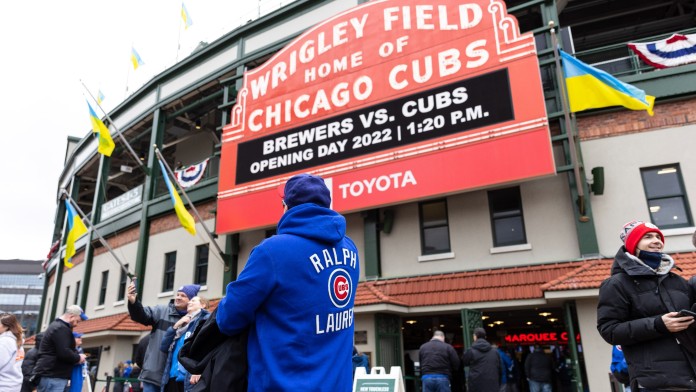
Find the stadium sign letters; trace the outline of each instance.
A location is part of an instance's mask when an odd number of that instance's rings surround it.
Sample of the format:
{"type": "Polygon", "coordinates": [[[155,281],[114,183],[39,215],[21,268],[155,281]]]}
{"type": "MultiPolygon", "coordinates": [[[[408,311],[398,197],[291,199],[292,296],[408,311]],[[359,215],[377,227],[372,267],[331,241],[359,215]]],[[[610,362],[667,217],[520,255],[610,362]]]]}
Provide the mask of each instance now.
{"type": "Polygon", "coordinates": [[[520,35],[515,18],[507,14],[503,0],[476,0],[458,5],[446,0],[387,0],[370,2],[335,16],[306,31],[263,65],[246,73],[231,115],[231,123],[224,127],[218,198],[218,234],[274,225],[283,210],[258,206],[279,206],[277,187],[295,173],[309,172],[324,176],[332,192],[333,208],[341,213],[555,174],[538,64],[532,33],[520,35]]]}

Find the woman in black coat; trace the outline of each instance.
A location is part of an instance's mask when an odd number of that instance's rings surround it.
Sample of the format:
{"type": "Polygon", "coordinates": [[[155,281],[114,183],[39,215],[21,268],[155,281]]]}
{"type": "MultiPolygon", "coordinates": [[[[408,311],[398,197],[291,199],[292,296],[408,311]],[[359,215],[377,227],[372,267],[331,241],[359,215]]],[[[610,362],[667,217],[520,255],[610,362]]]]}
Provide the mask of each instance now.
{"type": "Polygon", "coordinates": [[[610,276],[600,287],[597,315],[598,331],[609,344],[622,346],[628,364],[632,387],[638,391],[638,387],[650,389],[677,389],[696,390],[696,360],[689,336],[694,334],[692,330],[686,331],[694,321],[693,316],[679,316],[679,309],[690,309],[694,301],[694,295],[685,279],[672,272],[674,261],[669,255],[663,253],[664,237],[656,225],[639,221],[632,221],[625,225],[620,235],[624,243],[615,257],[610,276]]]}

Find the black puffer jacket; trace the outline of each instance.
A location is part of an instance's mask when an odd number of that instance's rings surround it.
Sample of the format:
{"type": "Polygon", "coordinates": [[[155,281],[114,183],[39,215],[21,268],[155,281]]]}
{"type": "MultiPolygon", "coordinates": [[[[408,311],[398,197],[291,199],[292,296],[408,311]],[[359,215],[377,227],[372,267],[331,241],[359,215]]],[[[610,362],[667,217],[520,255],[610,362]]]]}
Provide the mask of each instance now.
{"type": "Polygon", "coordinates": [[[460,360],[455,350],[450,344],[436,339],[433,339],[422,345],[419,350],[419,358],[421,375],[434,374],[446,375],[451,377],[453,370],[459,368],[460,360]]]}
{"type": "Polygon", "coordinates": [[[603,282],[600,288],[597,315],[597,327],[600,334],[609,344],[622,346],[629,368],[632,386],[639,385],[646,388],[657,389],[674,387],[696,389],[695,372],[696,358],[683,347],[675,336],[669,332],[661,318],[665,313],[692,308],[694,294],[685,279],[671,272],[674,262],[668,255],[663,255],[662,263],[656,272],[648,267],[622,247],[616,254],[610,277],[603,282]]]}
{"type": "Polygon", "coordinates": [[[50,323],[43,335],[43,338],[39,347],[38,358],[34,368],[34,374],[44,377],[53,378],[70,379],[71,377],[73,366],[80,362],[80,357],[76,350],[75,340],[72,333],[72,329],[71,325],[59,318],[50,323]]]}
{"type": "Polygon", "coordinates": [[[463,366],[469,366],[468,387],[468,392],[477,392],[498,391],[499,387],[501,373],[500,362],[500,358],[497,350],[493,348],[487,340],[479,338],[472,345],[464,354],[462,360],[463,366]]]}

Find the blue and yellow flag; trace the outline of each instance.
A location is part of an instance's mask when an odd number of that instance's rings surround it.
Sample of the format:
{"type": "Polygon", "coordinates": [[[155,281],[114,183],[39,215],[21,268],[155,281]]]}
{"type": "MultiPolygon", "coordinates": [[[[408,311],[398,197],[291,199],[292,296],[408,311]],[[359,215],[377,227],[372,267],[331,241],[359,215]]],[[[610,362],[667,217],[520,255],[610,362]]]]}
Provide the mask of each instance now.
{"type": "Polygon", "coordinates": [[[97,98],[97,102],[100,106],[103,101],[104,101],[105,97],[101,90],[98,90],[97,98]]]}
{"type": "Polygon", "coordinates": [[[159,165],[174,206],[174,209],[183,228],[187,230],[190,234],[194,235],[196,234],[195,223],[194,219],[186,209],[176,189],[171,183],[167,172],[161,160],[159,160],[159,165]]]}
{"type": "Polygon", "coordinates": [[[566,83],[571,113],[589,109],[616,106],[623,106],[632,110],[646,110],[652,117],[655,97],[647,95],[644,91],[621,81],[604,71],[593,67],[578,60],[565,52],[561,51],[561,56],[563,63],[563,71],[566,83]]]}
{"type": "Polygon", "coordinates": [[[184,3],[182,2],[181,12],[181,16],[183,20],[186,29],[193,24],[192,18],[191,17],[186,8],[184,3]]]}
{"type": "Polygon", "coordinates": [[[135,69],[136,71],[139,66],[144,65],[144,63],[141,58],[137,51],[132,46],[131,53],[131,61],[133,65],[134,71],[135,69]]]}
{"type": "Polygon", "coordinates": [[[98,152],[106,156],[111,156],[115,146],[114,142],[110,134],[109,130],[99,117],[98,118],[96,114],[91,105],[87,102],[90,114],[90,118],[92,126],[93,132],[98,134],[99,145],[98,146],[98,152]]]}
{"type": "Polygon", "coordinates": [[[69,268],[73,268],[73,264],[69,260],[76,254],[75,246],[75,242],[88,231],[82,220],[68,200],[65,200],[67,217],[67,232],[66,247],[64,259],[64,265],[69,268]]]}

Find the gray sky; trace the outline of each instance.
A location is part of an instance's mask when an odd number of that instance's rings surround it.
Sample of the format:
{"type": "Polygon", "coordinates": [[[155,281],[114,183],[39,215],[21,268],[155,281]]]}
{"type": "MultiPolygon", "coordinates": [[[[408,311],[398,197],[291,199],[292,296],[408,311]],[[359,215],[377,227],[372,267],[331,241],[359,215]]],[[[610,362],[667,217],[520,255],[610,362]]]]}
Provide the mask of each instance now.
{"type": "MultiPolygon", "coordinates": [[[[57,200],[56,188],[62,170],[68,136],[83,137],[92,131],[85,100],[88,96],[81,84],[81,79],[94,95],[100,89],[105,96],[103,106],[107,111],[115,107],[127,96],[126,87],[132,93],[153,77],[190,53],[200,41],[210,42],[239,26],[244,21],[256,18],[259,11],[259,2],[251,0],[188,0],[184,2],[194,24],[185,30],[180,16],[181,2],[169,0],[108,0],[75,0],[66,2],[28,0],[3,3],[3,16],[0,31],[3,59],[0,69],[0,118],[4,119],[0,132],[0,159],[4,168],[0,190],[0,203],[3,211],[0,229],[0,259],[44,259],[50,247],[57,200]],[[134,71],[130,59],[131,45],[137,50],[145,64],[134,71]]],[[[260,14],[292,1],[262,0],[260,14]]]]}

